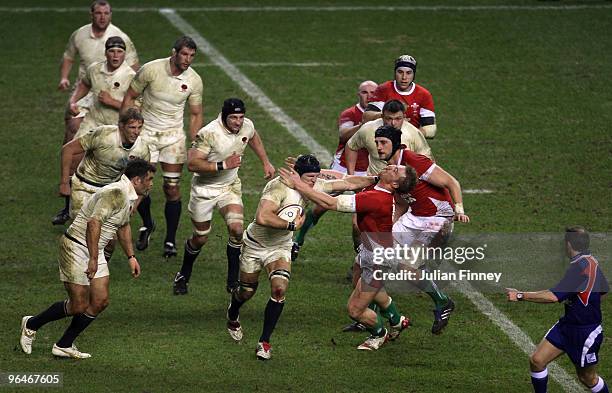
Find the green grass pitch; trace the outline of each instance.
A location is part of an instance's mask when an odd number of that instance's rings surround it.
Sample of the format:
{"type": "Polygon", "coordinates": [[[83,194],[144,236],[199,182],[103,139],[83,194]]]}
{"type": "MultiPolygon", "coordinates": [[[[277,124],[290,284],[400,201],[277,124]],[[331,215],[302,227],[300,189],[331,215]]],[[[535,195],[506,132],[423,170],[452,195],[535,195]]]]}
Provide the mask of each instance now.
{"type": "MultiPolygon", "coordinates": [[[[0,62],[0,130],[3,185],[0,200],[0,294],[0,372],[63,372],[65,392],[200,392],[235,391],[530,392],[527,356],[462,294],[452,293],[459,306],[443,336],[430,335],[431,301],[423,295],[397,294],[400,310],[413,317],[414,326],[397,341],[374,353],[359,353],[355,348],[365,336],[340,333],[341,326],[348,322],[345,304],[351,289],[344,276],[353,259],[349,217],[329,212],[311,232],[293,274],[284,312],[272,338],[275,353],[271,362],[256,362],[254,354],[269,290],[263,277],[258,295],[241,310],[246,342],[235,345],[225,331],[225,312],[228,298],[224,290],[226,230],[216,215],[212,235],[195,265],[189,296],[172,297],[171,282],[183,256],[166,262],[161,256],[164,219],[160,175],[153,193],[154,216],[159,226],[148,251],[137,254],[144,270],[141,279],[132,280],[120,252],[111,261],[111,305],[76,343],[94,356],[81,362],[54,360],[49,350],[68,322],[51,323],[40,330],[31,356],[21,353],[18,343],[20,317],[42,310],[65,295],[57,273],[57,239],[64,230],[49,223],[62,202],[57,196],[63,106],[68,96],[57,91],[59,61],[70,33],[88,21],[85,1],[58,0],[54,2],[4,0],[1,7],[85,7],[79,12],[0,12],[1,57],[0,62]]],[[[500,9],[385,11],[319,11],[183,12],[179,13],[233,63],[249,62],[330,63],[315,67],[237,67],[330,152],[337,144],[336,119],[341,110],[355,103],[356,87],[364,78],[382,82],[392,77],[392,59],[407,51],[420,61],[416,80],[433,92],[439,133],[431,145],[438,162],[460,180],[465,189],[491,189],[493,194],[464,194],[466,210],[474,222],[455,226],[457,234],[561,232],[566,225],[581,224],[609,239],[612,189],[612,100],[610,68],[612,61],[612,8],[500,9]]],[[[201,52],[196,59],[205,84],[205,123],[213,119],[227,96],[242,97],[276,167],[286,156],[306,152],[301,146],[201,52]]],[[[168,55],[172,43],[181,33],[157,12],[129,12],[116,9],[112,21],[129,34],[138,49],[141,63],[168,55]]],[[[506,304],[501,286],[485,295],[537,343],[561,313],[561,305],[506,304]]],[[[248,152],[242,170],[246,223],[252,219],[264,181],[257,157],[248,152]]],[[[527,7],[610,4],[598,1],[440,0],[435,4],[488,6],[513,4],[527,7]]],[[[531,258],[546,260],[532,243],[515,245],[514,260],[528,275],[531,258]]],[[[113,6],[203,6],[202,2],[191,0],[137,2],[116,0],[113,6]]],[[[186,210],[190,178],[185,170],[182,185],[184,209],[178,236],[181,242],[192,232],[186,210]]],[[[250,5],[341,5],[323,1],[229,3],[215,0],[205,6],[250,5]]],[[[600,352],[601,375],[612,382],[612,349],[606,340],[600,352]]],[[[602,264],[612,263],[609,241],[597,250],[602,264]]],[[[572,376],[575,370],[564,357],[558,363],[572,376]]],[[[551,263],[563,264],[559,252],[550,254],[551,263]]],[[[604,303],[604,319],[612,313],[612,302],[604,303]]],[[[550,382],[550,392],[565,391],[555,382],[550,382]]],[[[373,5],[362,0],[343,5],[373,5]]],[[[12,389],[0,385],[0,393],[12,389]]],[[[412,1],[402,5],[430,3],[412,1]]]]}

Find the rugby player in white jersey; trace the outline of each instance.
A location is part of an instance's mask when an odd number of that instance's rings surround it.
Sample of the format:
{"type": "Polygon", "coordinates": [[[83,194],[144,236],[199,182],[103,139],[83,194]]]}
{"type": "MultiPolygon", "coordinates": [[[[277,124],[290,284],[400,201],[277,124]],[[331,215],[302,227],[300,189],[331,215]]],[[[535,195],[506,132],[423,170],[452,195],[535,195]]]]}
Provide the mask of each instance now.
{"type": "MultiPolygon", "coordinates": [[[[154,60],[143,65],[133,80],[123,100],[122,111],[134,106],[137,97],[142,96],[142,111],[145,122],[142,136],[151,149],[151,162],[155,163],[160,162],[163,176],[163,188],[166,201],[165,206],[166,232],[163,255],[168,258],[176,255],[176,233],[179,223],[182,207],[179,187],[182,169],[187,157],[186,151],[183,115],[186,103],[189,108],[189,135],[192,142],[195,138],[196,134],[203,124],[203,114],[202,105],[203,85],[201,77],[191,66],[195,56],[197,47],[193,39],[184,35],[174,43],[171,57],[154,60]]],[[[148,195],[138,206],[138,210],[143,220],[143,225],[140,229],[136,248],[141,251],[148,247],[151,234],[156,228],[151,215],[151,200],[148,195]]]]}
{"type": "Polygon", "coordinates": [[[73,343],[76,339],[96,318],[107,306],[109,301],[109,270],[107,262],[102,251],[110,240],[116,235],[127,257],[132,276],[136,279],[140,274],[140,265],[133,253],[129,219],[137,198],[147,193],[151,189],[155,168],[144,160],[136,159],[129,162],[124,174],[119,180],[100,189],[87,201],[77,215],[74,221],[60,240],[59,261],[60,278],[68,294],[68,299],[59,301],[35,316],[26,316],[22,317],[20,343],[23,351],[27,354],[32,353],[32,344],[39,329],[45,324],[71,316],[72,320],[62,337],[52,346],[52,354],[58,357],[81,359],[92,357],[89,353],[79,351],[73,343]]]}
{"type": "Polygon", "coordinates": [[[198,132],[189,152],[188,169],[193,173],[190,196],[189,211],[193,226],[193,235],[185,243],[182,268],[175,276],[173,290],[175,295],[187,294],[194,263],[210,233],[213,210],[218,208],[227,225],[229,237],[226,250],[228,267],[226,287],[229,292],[238,285],[240,250],[243,234],[243,209],[241,183],[238,173],[246,147],[249,146],[262,162],[265,179],[269,179],[274,175],[275,170],[268,158],[262,141],[251,120],[245,117],[246,109],[244,102],[237,98],[230,98],[224,101],[221,111],[217,117],[198,132]]]}

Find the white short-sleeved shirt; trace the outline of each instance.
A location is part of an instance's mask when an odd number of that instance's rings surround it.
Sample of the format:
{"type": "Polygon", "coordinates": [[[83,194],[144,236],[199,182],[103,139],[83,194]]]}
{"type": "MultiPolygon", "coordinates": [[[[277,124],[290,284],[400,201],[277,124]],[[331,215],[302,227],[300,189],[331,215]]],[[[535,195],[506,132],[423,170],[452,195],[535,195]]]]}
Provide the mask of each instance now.
{"type": "MultiPolygon", "coordinates": [[[[191,147],[200,151],[206,155],[209,162],[216,162],[223,161],[235,153],[242,156],[248,143],[254,136],[256,132],[252,121],[245,117],[243,125],[238,133],[234,134],[225,127],[219,113],[218,117],[199,130],[191,147]]],[[[204,185],[212,187],[225,187],[233,183],[237,176],[239,168],[235,168],[214,172],[198,174],[194,173],[193,185],[204,185]]]]}
{"type": "Polygon", "coordinates": [[[117,181],[122,173],[125,169],[129,160],[133,158],[139,158],[149,161],[150,157],[149,149],[145,142],[139,136],[136,141],[129,149],[122,146],[119,128],[117,125],[105,125],[93,129],[87,132],[78,138],[79,141],[85,151],[85,155],[78,167],[76,173],[83,178],[91,182],[105,185],[117,181]]]}
{"type": "MultiPolygon", "coordinates": [[[[365,123],[349,140],[346,145],[353,150],[358,150],[365,147],[369,153],[369,159],[368,174],[373,175],[377,175],[387,166],[387,162],[379,158],[375,141],[375,133],[378,128],[384,125],[382,118],[365,123]]],[[[422,133],[415,127],[407,121],[404,121],[401,128],[402,133],[401,142],[410,150],[416,153],[432,158],[432,154],[431,149],[422,133]]]]}
{"type": "Polygon", "coordinates": [[[95,219],[102,223],[98,246],[101,251],[106,245],[115,235],[118,229],[129,222],[132,209],[138,197],[134,188],[130,180],[123,174],[119,181],[110,184],[97,191],[83,206],[66,232],[84,245],[87,245],[86,236],[87,224],[89,220],[95,219]]]}
{"type": "Polygon", "coordinates": [[[189,68],[177,76],[172,76],[170,65],[170,58],[162,58],[144,64],[137,73],[131,84],[131,88],[137,93],[142,95],[143,101],[141,110],[144,118],[144,125],[143,132],[162,132],[183,130],[183,119],[185,103],[192,105],[201,105],[202,101],[203,87],[202,79],[195,70],[189,68]]]}
{"type": "Polygon", "coordinates": [[[107,61],[103,61],[94,63],[88,67],[85,76],[82,78],[83,82],[90,86],[90,91],[94,97],[94,104],[89,109],[89,113],[85,116],[91,118],[92,126],[113,125],[117,124],[119,116],[119,110],[103,104],[98,100],[98,96],[101,91],[105,91],[109,92],[112,98],[121,102],[125,95],[136,72],[124,61],[121,66],[112,72],[108,72],[107,61]]]}
{"type": "Polygon", "coordinates": [[[79,68],[78,79],[81,79],[85,74],[86,70],[91,64],[105,60],[105,44],[108,38],[114,36],[118,36],[122,38],[126,45],[126,55],[125,62],[129,67],[139,62],[135,46],[127,35],[120,29],[111,23],[108,26],[103,35],[99,38],[94,36],[91,24],[84,25],[72,33],[67,44],[63,57],[70,60],[75,60],[76,56],[79,56],[79,68]]]}
{"type": "MultiPolygon", "coordinates": [[[[278,205],[278,211],[289,205],[299,205],[305,208],[306,202],[300,193],[288,187],[282,183],[280,178],[276,177],[267,183],[262,193],[261,199],[271,201],[278,205]]],[[[291,243],[293,232],[283,229],[270,228],[259,224],[254,220],[247,228],[247,234],[251,240],[255,240],[261,246],[267,247],[283,245],[291,243]]]]}

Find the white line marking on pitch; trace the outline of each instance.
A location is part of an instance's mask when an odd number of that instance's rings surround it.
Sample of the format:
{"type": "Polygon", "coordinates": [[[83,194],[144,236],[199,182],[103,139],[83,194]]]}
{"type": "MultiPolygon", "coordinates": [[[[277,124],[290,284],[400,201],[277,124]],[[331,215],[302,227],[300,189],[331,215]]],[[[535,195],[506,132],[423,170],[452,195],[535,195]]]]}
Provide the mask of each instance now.
{"type": "MultiPolygon", "coordinates": [[[[234,62],[233,64],[236,66],[251,67],[334,67],[346,65],[344,63],[326,62],[294,62],[296,63],[288,62],[234,62]]],[[[206,63],[195,63],[191,65],[194,67],[208,67],[217,66],[216,64],[206,63]]]]}
{"type": "Polygon", "coordinates": [[[462,193],[467,194],[489,194],[494,192],[493,190],[487,189],[466,189],[462,190],[462,193]]]}
{"type": "MultiPolygon", "coordinates": [[[[486,316],[510,338],[513,343],[517,346],[525,353],[529,356],[535,349],[535,345],[527,334],[525,333],[515,324],[491,302],[478,291],[468,282],[463,281],[453,282],[453,286],[458,290],[474,304],[478,310],[486,316]]],[[[555,363],[550,363],[548,367],[550,375],[562,388],[566,392],[584,392],[583,387],[561,367],[555,363]]],[[[527,375],[527,368],[524,369],[527,375]]]]}
{"type": "MultiPolygon", "coordinates": [[[[361,11],[373,11],[390,12],[405,11],[409,12],[418,11],[464,11],[468,12],[481,11],[544,11],[555,10],[568,11],[590,9],[612,9],[612,4],[578,4],[576,5],[548,5],[522,6],[518,5],[462,6],[443,5],[433,6],[422,5],[408,6],[252,6],[234,7],[230,6],[212,7],[177,7],[172,9],[179,12],[338,12],[361,11]]],[[[88,12],[87,7],[0,7],[0,12],[15,12],[19,13],[38,12],[88,12]]],[[[126,12],[160,12],[158,7],[114,7],[113,11],[126,12]]]]}
{"type": "Polygon", "coordinates": [[[160,14],[166,18],[171,24],[184,34],[192,37],[199,47],[210,59],[215,64],[263,109],[276,121],[280,124],[306,148],[317,156],[321,162],[330,162],[332,158],[330,153],[307,133],[306,130],[288,115],[277,105],[255,84],[209,42],[194,28],[171,8],[160,9],[160,14]]]}

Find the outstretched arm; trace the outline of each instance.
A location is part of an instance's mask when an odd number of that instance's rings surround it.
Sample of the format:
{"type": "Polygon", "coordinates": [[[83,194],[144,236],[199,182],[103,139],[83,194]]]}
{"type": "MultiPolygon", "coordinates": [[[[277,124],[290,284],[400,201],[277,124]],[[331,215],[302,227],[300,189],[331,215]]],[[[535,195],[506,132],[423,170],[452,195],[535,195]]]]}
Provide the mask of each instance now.
{"type": "Polygon", "coordinates": [[[558,298],[554,293],[549,290],[544,290],[532,292],[521,292],[516,289],[512,288],[506,288],[507,297],[508,301],[520,301],[516,294],[522,293],[522,300],[527,301],[538,303],[554,303],[558,302],[558,298]]]}

